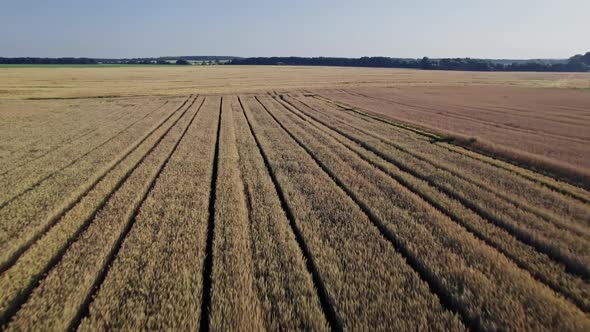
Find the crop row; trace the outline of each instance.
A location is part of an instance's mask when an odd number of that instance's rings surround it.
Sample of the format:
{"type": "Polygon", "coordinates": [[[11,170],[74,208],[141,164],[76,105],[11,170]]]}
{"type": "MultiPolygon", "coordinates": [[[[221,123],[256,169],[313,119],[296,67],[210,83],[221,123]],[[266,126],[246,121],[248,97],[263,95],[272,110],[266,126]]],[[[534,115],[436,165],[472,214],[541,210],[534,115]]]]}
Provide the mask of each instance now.
{"type": "Polygon", "coordinates": [[[183,138],[178,142],[174,152],[145,197],[138,214],[134,219],[133,224],[96,295],[89,308],[88,316],[81,323],[80,330],[110,329],[145,330],[164,329],[197,330],[200,325],[200,314],[202,310],[204,261],[206,257],[212,182],[219,121],[219,97],[207,97],[183,138]]]}
{"type": "Polygon", "coordinates": [[[395,246],[384,238],[362,210],[305,151],[301,146],[284,132],[253,98],[245,98],[245,112],[253,128],[262,152],[267,156],[271,171],[276,178],[298,228],[316,266],[338,321],[346,329],[357,329],[371,325],[375,329],[387,328],[392,329],[428,328],[432,330],[463,329],[461,321],[452,313],[446,310],[431,292],[427,283],[421,280],[418,274],[407,265],[403,256],[397,252],[395,246]]]}
{"type": "Polygon", "coordinates": [[[529,246],[521,242],[501,228],[495,226],[450,196],[445,194],[426,181],[412,175],[414,170],[396,166],[396,161],[386,157],[382,158],[382,154],[363,142],[352,140],[343,135],[312,119],[300,110],[293,105],[279,100],[287,110],[336,140],[355,153],[361,158],[388,175],[437,209],[444,213],[452,220],[462,226],[481,240],[515,262],[520,267],[529,271],[534,277],[570,299],[586,312],[590,311],[590,288],[587,282],[580,278],[567,272],[564,266],[555,262],[545,255],[536,251],[534,247],[529,246]]]}
{"type": "Polygon", "coordinates": [[[487,329],[524,327],[533,329],[551,326],[558,328],[573,330],[588,326],[589,322],[584,314],[573,305],[563,300],[542,284],[536,282],[526,273],[461,227],[409,191],[390,177],[355,154],[334,139],[312,127],[296,116],[286,114],[276,102],[270,99],[263,99],[270,116],[309,153],[355,201],[379,227],[383,234],[403,252],[409,264],[427,280],[442,300],[448,300],[463,317],[470,327],[487,329]]]}
{"type": "Polygon", "coordinates": [[[54,267],[39,282],[26,301],[15,314],[7,329],[34,328],[67,329],[75,326],[84,315],[95,291],[104,277],[123,240],[135,221],[140,206],[197,114],[198,108],[193,107],[184,112],[178,123],[174,125],[131,173],[121,187],[110,196],[105,204],[94,216],[91,223],[73,242],[54,267]]]}
{"type": "MultiPolygon", "coordinates": [[[[13,172],[8,172],[0,177],[0,185],[7,188],[0,197],[0,208],[38,186],[43,182],[57,175],[62,171],[71,167],[76,167],[77,163],[97,153],[121,136],[127,134],[132,127],[141,127],[145,123],[147,129],[170,112],[172,104],[165,107],[161,104],[154,105],[143,105],[137,110],[133,109],[120,111],[121,116],[114,118],[100,118],[96,119],[89,117],[75,120],[80,123],[87,122],[95,122],[96,128],[90,134],[72,138],[71,140],[63,142],[32,160],[15,163],[13,172]]],[[[53,132],[58,129],[47,129],[53,132]]]]}
{"type": "MultiPolygon", "coordinates": [[[[554,179],[515,165],[475,152],[447,143],[439,137],[430,133],[393,121],[341,103],[323,97],[318,95],[308,94],[313,97],[337,108],[360,116],[360,118],[370,119],[382,124],[404,130],[397,132],[412,132],[430,139],[434,143],[440,147],[451,151],[461,156],[466,157],[480,163],[480,166],[488,165],[497,172],[503,173],[507,176],[516,181],[520,178],[528,181],[524,188],[536,187],[530,185],[531,181],[535,185],[539,185],[559,193],[576,199],[584,203],[590,203],[590,195],[583,189],[554,179]]],[[[321,109],[321,103],[319,108],[321,109]]]]}
{"type": "Polygon", "coordinates": [[[119,102],[84,102],[84,107],[80,107],[76,102],[69,103],[57,101],[49,103],[36,102],[25,109],[15,106],[20,112],[15,115],[9,126],[2,124],[2,147],[4,151],[0,165],[0,178],[9,174],[18,175],[16,171],[25,165],[33,162],[37,163],[41,159],[64,148],[73,142],[80,141],[87,141],[89,136],[93,136],[97,139],[108,133],[110,129],[100,125],[105,123],[120,124],[129,123],[152,112],[164,105],[159,101],[143,100],[139,103],[119,102]]]}
{"type": "MultiPolygon", "coordinates": [[[[457,150],[432,143],[420,133],[391,125],[316,98],[282,96],[275,93],[268,96],[191,97],[151,128],[135,128],[145,135],[132,139],[124,134],[106,144],[100,160],[109,163],[70,196],[59,210],[52,203],[31,211],[23,225],[10,225],[11,219],[0,220],[6,229],[0,283],[0,327],[10,330],[236,330],[354,330],[361,329],[496,330],[589,330],[590,286],[585,278],[585,220],[581,217],[588,208],[584,203],[505,169],[500,169],[457,150]],[[493,170],[500,179],[488,180],[478,172],[493,170]],[[511,188],[512,179],[533,189],[511,188]],[[559,201],[554,209],[547,203],[553,198],[559,201]],[[119,148],[125,138],[133,145],[119,148]],[[517,196],[530,192],[532,199],[517,196]]],[[[46,201],[39,190],[72,191],[75,172],[67,167],[23,196],[46,201]]]]}
{"type": "MultiPolygon", "coordinates": [[[[589,243],[583,233],[578,233],[573,230],[579,228],[581,232],[585,231],[583,227],[575,225],[580,221],[561,220],[567,225],[572,227],[565,227],[548,222],[494,194],[493,190],[478,186],[451,172],[453,165],[445,165],[429,155],[416,152],[409,147],[401,144],[395,139],[377,136],[362,128],[359,128],[357,123],[346,122],[337,118],[337,111],[333,110],[326,114],[323,110],[315,112],[311,115],[349,138],[362,143],[376,151],[384,158],[407,170],[411,171],[413,175],[427,181],[441,191],[460,201],[464,205],[475,211],[486,219],[501,227],[520,240],[567,266],[569,270],[584,277],[590,275],[587,267],[589,243]]],[[[419,150],[424,143],[416,142],[412,144],[419,150]]],[[[495,176],[495,173],[488,173],[489,177],[495,176]]]]}
{"type": "Polygon", "coordinates": [[[102,152],[82,161],[75,166],[69,167],[56,174],[22,196],[0,209],[0,267],[4,268],[9,260],[26,247],[40,235],[49,228],[66,212],[71,208],[101,180],[110,171],[120,163],[141,144],[173,116],[178,115],[178,111],[187,103],[188,99],[174,111],[170,112],[155,125],[149,121],[131,132],[108,144],[102,152]],[[125,138],[131,140],[125,142],[125,138]]]}
{"type": "MultiPolygon", "coordinates": [[[[422,144],[424,139],[432,139],[421,134],[417,135],[406,130],[402,130],[398,127],[386,125],[373,116],[370,124],[365,121],[357,121],[367,117],[358,112],[340,112],[322,103],[317,103],[309,99],[301,103],[313,103],[314,109],[326,112],[330,116],[343,121],[354,126],[357,131],[369,132],[372,137],[390,143],[388,137],[395,137],[395,147],[415,157],[428,162],[477,187],[506,202],[534,215],[538,219],[576,229],[576,223],[583,222],[584,228],[575,230],[584,232],[590,224],[590,207],[578,201],[533,183],[527,179],[486,163],[482,163],[481,158],[475,160],[473,153],[460,153],[458,149],[448,149],[449,145],[443,146],[439,144],[422,144]]],[[[467,152],[464,148],[461,152],[467,152]]]]}

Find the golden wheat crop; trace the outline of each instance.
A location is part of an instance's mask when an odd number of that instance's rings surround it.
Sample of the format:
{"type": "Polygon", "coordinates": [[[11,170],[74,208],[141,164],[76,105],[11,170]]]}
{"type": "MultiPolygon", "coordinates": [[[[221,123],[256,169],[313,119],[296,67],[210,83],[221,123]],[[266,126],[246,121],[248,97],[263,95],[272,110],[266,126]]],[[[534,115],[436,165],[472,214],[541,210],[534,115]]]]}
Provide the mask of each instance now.
{"type": "MultiPolygon", "coordinates": [[[[542,173],[516,160],[504,160],[422,126],[386,115],[390,112],[407,117],[410,97],[398,86],[446,86],[435,91],[467,90],[462,85],[495,85],[490,91],[508,91],[509,86],[551,86],[563,81],[563,74],[456,73],[362,68],[220,67],[65,69],[1,69],[0,88],[0,330],[102,331],[119,330],[296,330],[329,331],[356,330],[536,330],[590,331],[590,192],[582,185],[542,173]]],[[[484,108],[479,124],[501,113],[516,120],[529,113],[520,104],[497,107],[470,95],[468,99],[484,108]]],[[[533,114],[533,121],[561,119],[560,124],[587,117],[577,103],[533,114]]],[[[417,118],[436,113],[438,107],[427,100],[416,110],[417,118]]],[[[567,87],[588,81],[586,73],[567,77],[567,87]]],[[[472,117],[460,104],[452,116],[472,117]]],[[[464,101],[436,95],[450,105],[464,101]]],[[[545,134],[510,128],[534,137],[545,134]]]]}
{"type": "Polygon", "coordinates": [[[281,111],[276,102],[266,99],[267,108],[276,120],[308,150],[356,200],[360,206],[364,206],[368,214],[373,216],[374,222],[380,224],[384,231],[406,254],[410,263],[415,269],[419,270],[438,287],[443,295],[452,298],[451,302],[467,317],[481,317],[476,321],[470,322],[470,327],[487,329],[510,329],[524,326],[533,330],[552,325],[574,329],[586,328],[588,322],[582,312],[570,304],[558,301],[544,285],[536,285],[527,273],[520,270],[510,261],[498,256],[496,252],[459,227],[426,203],[413,195],[408,190],[325,134],[311,128],[301,119],[281,111]],[[519,299],[529,297],[525,306],[510,298],[519,299]],[[475,294],[477,289],[478,297],[470,297],[465,294],[475,294]],[[458,284],[451,280],[462,280],[458,284]],[[551,314],[549,307],[556,310],[551,314]]]}

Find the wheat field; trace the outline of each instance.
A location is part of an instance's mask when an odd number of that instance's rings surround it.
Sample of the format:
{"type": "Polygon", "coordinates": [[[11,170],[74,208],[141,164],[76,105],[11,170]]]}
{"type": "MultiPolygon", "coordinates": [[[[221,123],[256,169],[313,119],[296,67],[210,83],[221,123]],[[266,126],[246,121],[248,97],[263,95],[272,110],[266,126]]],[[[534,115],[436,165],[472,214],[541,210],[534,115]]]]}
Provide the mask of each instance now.
{"type": "MultiPolygon", "coordinates": [[[[120,68],[84,69],[0,69],[0,131],[0,328],[7,331],[40,330],[202,330],[531,330],[590,331],[590,192],[583,186],[442,138],[436,130],[375,112],[356,98],[339,96],[343,88],[371,90],[377,87],[442,85],[460,90],[462,85],[517,86],[536,90],[584,88],[588,75],[451,73],[401,70],[322,68],[235,68],[222,66],[202,69],[120,68]],[[79,77],[80,83],[67,83],[69,76],[79,77]]],[[[577,110],[581,119],[588,119],[590,113],[577,110]]]]}

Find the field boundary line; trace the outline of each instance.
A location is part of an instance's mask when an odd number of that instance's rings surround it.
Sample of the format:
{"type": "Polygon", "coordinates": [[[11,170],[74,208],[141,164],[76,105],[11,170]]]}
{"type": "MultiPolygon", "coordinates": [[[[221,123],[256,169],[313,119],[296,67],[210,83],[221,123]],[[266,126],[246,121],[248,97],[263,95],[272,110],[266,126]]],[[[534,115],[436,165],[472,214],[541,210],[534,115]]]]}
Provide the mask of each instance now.
{"type": "MultiPolygon", "coordinates": [[[[541,173],[536,173],[535,171],[528,168],[513,164],[486,154],[462,146],[440,141],[441,142],[433,142],[438,146],[442,147],[451,152],[457,154],[467,157],[517,175],[531,182],[539,184],[549,189],[559,193],[567,197],[575,199],[586,204],[590,204],[590,198],[575,192],[554,185],[518,170],[503,165],[500,163],[506,163],[514,167],[522,168],[526,171],[535,173],[544,176],[548,175],[541,173]],[[466,149],[468,153],[460,151],[459,149],[466,149]],[[481,157],[489,158],[492,160],[487,160],[481,157]]],[[[566,182],[570,187],[575,185],[566,182]]],[[[551,178],[555,181],[560,181],[559,179],[551,178]]]]}
{"type": "Polygon", "coordinates": [[[590,279],[590,270],[581,263],[573,261],[568,257],[561,254],[552,252],[552,250],[544,248],[544,244],[540,243],[534,237],[514,228],[514,226],[508,225],[503,221],[491,215],[471,202],[452,191],[426,177],[419,174],[415,171],[403,165],[394,159],[381,152],[368,144],[328,124],[305,112],[302,112],[316,121],[335,131],[377,155],[395,166],[421,180],[425,181],[443,193],[457,201],[477,214],[484,219],[505,230],[520,241],[532,247],[548,256],[557,262],[562,264],[566,267],[567,271],[585,279],[590,279]]]}
{"type": "MultiPolygon", "coordinates": [[[[522,133],[526,133],[538,136],[546,136],[563,139],[563,140],[585,144],[585,143],[589,143],[590,140],[582,138],[552,133],[540,130],[536,131],[529,129],[511,126],[507,124],[488,121],[489,120],[475,118],[464,115],[448,113],[440,114],[448,118],[461,119],[494,127],[522,133]]],[[[432,114],[427,108],[403,102],[400,102],[384,98],[381,98],[360,93],[351,93],[345,90],[341,90],[354,96],[374,100],[382,101],[388,104],[406,107],[421,112],[421,113],[432,114]]],[[[556,121],[549,119],[542,119],[533,116],[534,119],[549,121],[556,121]]],[[[494,113],[494,111],[478,108],[481,110],[494,113]]],[[[516,114],[515,116],[523,117],[524,116],[516,114]]],[[[510,114],[509,112],[505,112],[502,114],[510,114]]]]}
{"type": "MultiPolygon", "coordinates": [[[[497,191],[476,179],[472,179],[444,165],[442,165],[421,154],[413,152],[391,140],[370,132],[364,129],[345,122],[337,118],[337,121],[361,133],[372,137],[410,156],[430,165],[435,168],[444,171],[461,180],[477,187],[493,196],[502,200],[507,203],[512,205],[534,215],[542,221],[551,224],[558,229],[573,233],[579,237],[585,238],[590,236],[590,231],[583,227],[577,224],[570,224],[562,222],[555,217],[552,212],[543,211],[534,208],[529,206],[526,202],[522,202],[515,198],[510,197],[497,191]]],[[[308,108],[320,113],[327,114],[316,110],[313,107],[297,98],[293,98],[308,108]]]]}
{"type": "Polygon", "coordinates": [[[206,241],[204,265],[202,276],[203,283],[203,287],[201,303],[201,309],[199,321],[199,331],[206,332],[210,330],[210,323],[211,295],[213,267],[213,248],[215,224],[215,207],[219,159],[219,145],[221,130],[221,118],[223,110],[223,96],[220,99],[219,111],[214,152],[214,156],[212,164],[212,172],[210,184],[210,188],[208,208],[207,239],[206,241]]]}
{"type": "MultiPolygon", "coordinates": [[[[112,196],[124,183],[133,172],[151,153],[160,143],[170,131],[191,107],[196,99],[196,96],[193,102],[173,124],[167,129],[141,158],[138,162],[133,165],[116,184],[114,188],[103,199],[89,217],[85,219],[80,227],[70,236],[65,244],[60,248],[56,252],[41,271],[37,273],[27,287],[23,289],[19,295],[15,298],[13,302],[8,305],[8,309],[0,316],[0,327],[7,323],[18,311],[30,296],[31,292],[35,289],[46,274],[57,265],[72,243],[76,241],[77,237],[85,231],[94,219],[96,215],[106,204],[112,196]]],[[[11,260],[11,264],[0,272],[1,273],[7,270],[18,261],[21,256],[26,250],[26,249],[17,256],[11,260]]],[[[49,229],[37,238],[40,238],[51,230],[49,229]]],[[[34,244],[33,242],[29,247],[34,244]]]]}
{"type": "MultiPolygon", "coordinates": [[[[535,131],[530,129],[515,127],[502,123],[496,123],[483,119],[474,118],[464,115],[449,113],[445,113],[445,115],[449,115],[450,117],[463,118],[470,121],[479,122],[493,126],[497,125],[513,129],[517,131],[539,135],[539,133],[554,137],[561,138],[572,141],[576,141],[580,143],[588,143],[590,140],[588,139],[572,136],[570,136],[542,131],[535,131]]],[[[508,111],[495,110],[489,106],[480,106],[474,108],[484,112],[515,116],[522,118],[527,118],[548,121],[557,121],[553,118],[540,117],[538,114],[532,114],[522,115],[522,109],[511,107],[510,108],[502,107],[508,111]],[[517,113],[510,112],[510,110],[513,110],[517,113]]],[[[383,101],[389,104],[402,106],[430,113],[427,107],[423,107],[411,104],[373,96],[357,92],[353,93],[345,90],[340,90],[355,96],[363,98],[383,101]]],[[[576,125],[580,126],[580,123],[570,122],[559,122],[562,124],[576,125]]],[[[464,108],[466,107],[456,104],[451,104],[451,106],[464,108]]]]}
{"type": "MultiPolygon", "coordinates": [[[[576,182],[550,172],[537,169],[532,166],[522,162],[510,160],[497,154],[492,151],[487,151],[464,144],[457,143],[454,135],[429,133],[424,129],[405,123],[383,118],[368,111],[361,110],[357,108],[314,93],[306,95],[327,103],[334,105],[339,108],[346,111],[350,111],[360,115],[365,116],[398,128],[404,129],[431,139],[431,143],[443,146],[439,143],[444,143],[449,144],[457,148],[461,148],[476,154],[483,155],[497,162],[483,161],[492,166],[500,168],[518,175],[530,181],[541,184],[562,194],[579,200],[585,203],[590,203],[590,198],[565,188],[561,188],[541,178],[537,178],[502,165],[500,163],[505,163],[539,175],[545,176],[555,181],[562,182],[570,186],[586,190],[588,189],[580,186],[576,182]]],[[[459,151],[452,151],[479,161],[483,160],[459,151]]]]}
{"type": "Polygon", "coordinates": [[[180,136],[164,160],[159,164],[158,169],[150,180],[148,185],[142,196],[135,205],[131,214],[127,221],[123,230],[119,236],[113,247],[105,259],[103,265],[98,274],[91,288],[78,312],[69,325],[68,331],[75,331],[79,326],[83,318],[89,315],[89,308],[94,299],[94,296],[104,281],[125,239],[135,223],[141,206],[152,190],[164,169],[166,168],[171,158],[191,126],[200,110],[205,100],[205,98],[187,125],[183,130],[180,136]]]}
{"type": "Polygon", "coordinates": [[[128,149],[128,151],[115,162],[107,168],[104,172],[88,185],[86,187],[83,192],[78,195],[72,201],[67,203],[65,207],[61,208],[57,213],[47,219],[46,225],[36,234],[17,249],[13,255],[18,257],[12,258],[0,264],[0,273],[1,273],[8,269],[18,258],[25,251],[39,239],[39,238],[50,230],[67,212],[81,201],[91,190],[95,188],[98,183],[113,169],[132,153],[154,132],[161,127],[164,123],[181,109],[191,97],[189,97],[184,103],[175,110],[155,128],[149,132],[138,142],[128,149]]]}
{"type": "MultiPolygon", "coordinates": [[[[522,117],[524,112],[526,117],[529,117],[534,119],[555,120],[554,118],[546,118],[546,116],[557,116],[561,118],[561,115],[545,111],[539,114],[530,115],[528,110],[522,106],[516,105],[512,106],[508,105],[504,105],[494,108],[496,105],[490,102],[487,102],[476,108],[489,113],[504,114],[511,114],[522,117]]],[[[575,107],[571,107],[558,105],[548,105],[562,109],[568,109],[579,112],[577,114],[573,114],[566,116],[567,119],[572,120],[580,120],[580,115],[582,119],[587,117],[584,113],[580,114],[581,109],[575,107]]],[[[459,104],[449,104],[452,106],[464,108],[470,108],[459,104]]],[[[341,92],[346,93],[350,93],[350,91],[344,89],[340,89],[341,92]]],[[[359,97],[364,95],[359,92],[355,92],[359,97]]],[[[377,97],[363,94],[370,98],[379,98],[377,97]]],[[[572,124],[572,122],[561,122],[565,124],[572,124]]],[[[388,99],[384,99],[386,102],[388,99]]]]}
{"type": "Polygon", "coordinates": [[[445,291],[439,281],[435,278],[433,274],[421,265],[418,260],[410,251],[385,224],[379,217],[375,215],[369,207],[357,197],[357,195],[344,184],[319,158],[280,122],[257,97],[255,97],[269,115],[286,134],[313,159],[316,165],[321,168],[324,173],[328,175],[331,179],[362,211],[379,231],[392,245],[394,250],[401,255],[406,262],[428,286],[432,294],[438,298],[441,305],[447,310],[458,315],[465,327],[473,330],[477,330],[478,323],[469,316],[468,312],[464,309],[462,304],[457,302],[452,295],[445,291]]]}
{"type": "MultiPolygon", "coordinates": [[[[325,129],[299,114],[290,110],[288,106],[292,107],[302,113],[298,108],[291,104],[285,105],[286,101],[275,98],[287,110],[299,118],[335,140],[362,159],[387,175],[392,179],[440,212],[445,215],[452,221],[461,226],[467,232],[505,256],[521,269],[527,271],[534,279],[550,288],[557,293],[561,294],[573,304],[586,313],[590,313],[590,308],[569,295],[566,290],[562,290],[559,286],[548,280],[541,274],[531,271],[521,263],[519,259],[492,242],[487,236],[466,222],[449,209],[436,202],[400,176],[394,173],[358,152],[353,149],[337,135],[344,136],[340,134],[329,133],[330,128],[325,129]]],[[[362,149],[373,154],[378,158],[386,163],[390,163],[370,150],[358,145],[362,149]]],[[[397,168],[414,178],[416,177],[398,167],[397,168]]],[[[441,192],[444,195],[451,200],[455,200],[450,196],[441,192]]],[[[476,215],[478,214],[462,204],[462,205],[476,215]]],[[[509,233],[507,235],[517,240],[519,240],[509,233]]],[[[535,248],[523,243],[534,251],[535,248]]],[[[354,144],[359,144],[349,139],[354,144]]],[[[422,180],[431,187],[426,181],[422,180]]]]}
{"type": "Polygon", "coordinates": [[[248,125],[251,134],[261,155],[274,187],[280,201],[281,206],[288,220],[296,241],[304,259],[308,272],[311,276],[324,315],[332,331],[343,331],[342,323],[335,310],[332,304],[326,287],[321,276],[314,258],[306,243],[302,233],[296,223],[294,215],[287,201],[284,193],[270,163],[268,158],[257,137],[243,105],[241,98],[238,95],[238,100],[244,117],[248,125]]]}
{"type": "Polygon", "coordinates": [[[313,94],[308,96],[321,100],[321,101],[326,102],[346,111],[352,112],[362,116],[367,117],[385,123],[394,127],[400,128],[414,133],[425,137],[431,140],[437,140],[444,139],[444,137],[435,133],[431,133],[421,129],[422,128],[413,127],[405,123],[392,121],[373,114],[357,108],[353,106],[342,103],[323,96],[319,94],[313,94]]]}

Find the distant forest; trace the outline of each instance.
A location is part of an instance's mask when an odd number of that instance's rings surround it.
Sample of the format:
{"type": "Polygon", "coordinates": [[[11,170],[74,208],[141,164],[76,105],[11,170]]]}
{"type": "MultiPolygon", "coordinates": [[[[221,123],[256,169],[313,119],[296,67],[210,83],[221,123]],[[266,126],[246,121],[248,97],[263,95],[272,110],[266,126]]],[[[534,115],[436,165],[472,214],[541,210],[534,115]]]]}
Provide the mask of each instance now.
{"type": "Polygon", "coordinates": [[[88,58],[75,58],[71,57],[57,58],[45,58],[23,57],[19,57],[15,58],[0,58],[0,64],[95,64],[99,63],[94,59],[88,58]]]}
{"type": "Polygon", "coordinates": [[[123,58],[119,59],[109,58],[76,58],[72,57],[52,58],[25,57],[5,58],[0,57],[0,64],[16,64],[21,65],[26,64],[37,65],[41,65],[45,64],[50,65],[81,65],[104,64],[143,64],[147,65],[151,64],[164,65],[174,64],[181,65],[188,65],[192,62],[222,63],[235,59],[235,57],[223,56],[179,56],[175,57],[171,56],[166,57],[150,58],[123,58]]]}
{"type": "Polygon", "coordinates": [[[590,51],[583,55],[576,55],[566,60],[498,60],[463,58],[453,58],[431,59],[427,57],[420,59],[412,59],[381,57],[344,58],[328,57],[261,57],[243,58],[223,56],[190,56],[147,58],[115,59],[87,58],[75,58],[71,57],[57,58],[38,58],[32,57],[0,58],[0,64],[78,64],[82,65],[101,64],[126,64],[189,65],[193,62],[200,62],[231,65],[281,65],[304,66],[333,66],[356,67],[404,68],[438,70],[479,71],[529,71],[552,72],[583,72],[590,71],[590,51]]]}
{"type": "Polygon", "coordinates": [[[383,57],[342,58],[326,57],[259,57],[234,59],[227,64],[232,65],[283,65],[306,66],[333,66],[358,67],[403,68],[438,70],[481,71],[530,71],[553,72],[581,72],[590,71],[590,51],[583,55],[576,55],[564,61],[549,61],[545,60],[515,61],[508,63],[504,60],[496,60],[461,58],[454,58],[432,59],[425,57],[421,59],[406,59],[383,57]]]}

